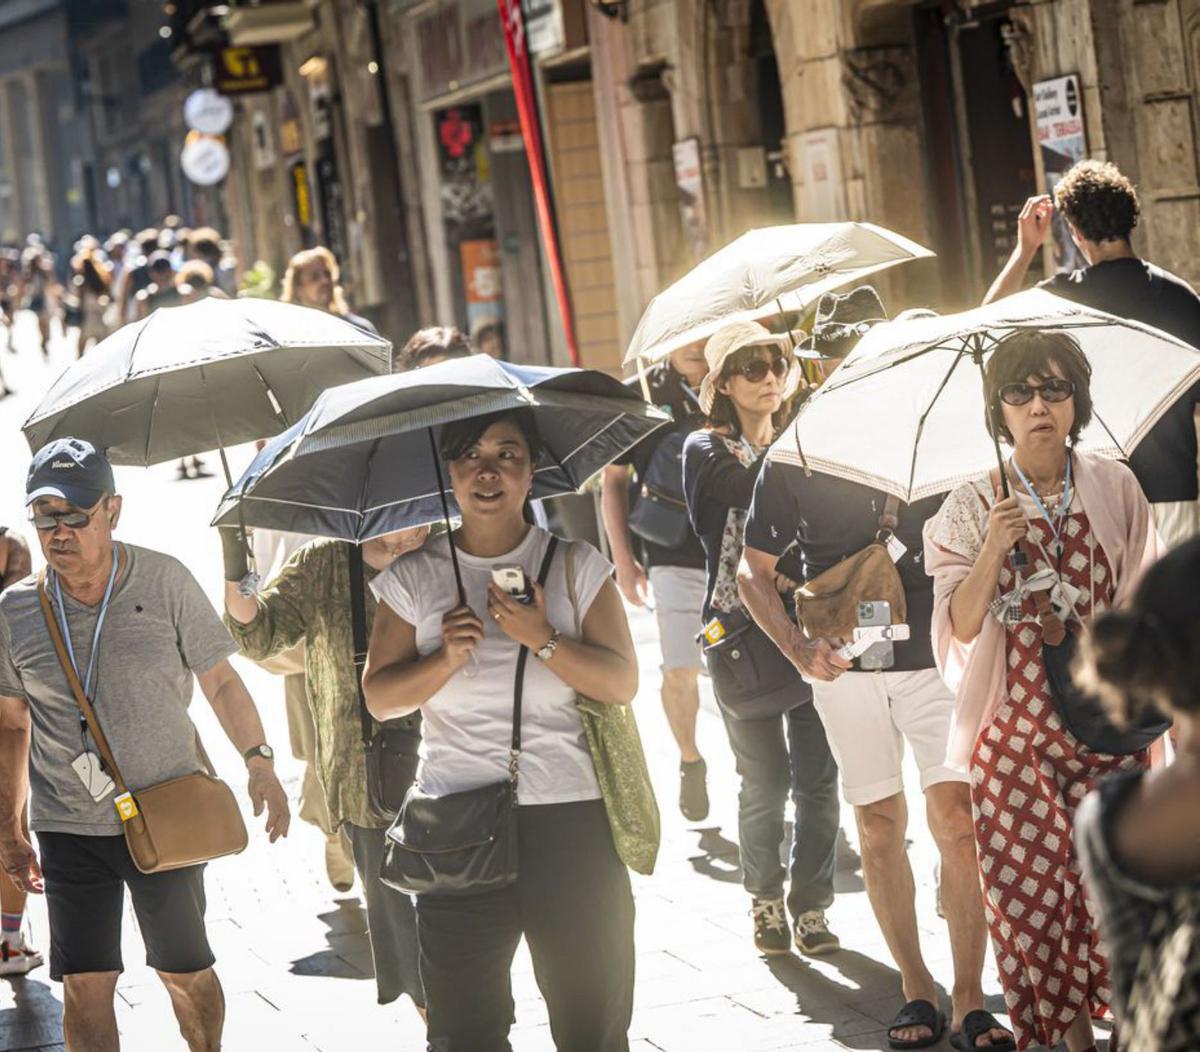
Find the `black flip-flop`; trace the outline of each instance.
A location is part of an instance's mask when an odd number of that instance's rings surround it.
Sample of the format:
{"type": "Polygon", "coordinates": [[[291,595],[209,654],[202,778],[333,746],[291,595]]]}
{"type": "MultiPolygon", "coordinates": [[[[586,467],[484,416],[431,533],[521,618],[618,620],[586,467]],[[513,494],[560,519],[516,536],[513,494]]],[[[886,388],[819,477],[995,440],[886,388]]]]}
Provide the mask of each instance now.
{"type": "Polygon", "coordinates": [[[935,1005],[926,1000],[918,999],[907,1003],[900,1011],[888,1028],[888,1040],[890,1048],[896,1050],[912,1050],[929,1048],[937,1044],[942,1040],[946,1027],[946,1015],[937,1009],[935,1005]],[[926,1027],[932,1032],[930,1037],[906,1041],[892,1038],[891,1033],[902,1028],[926,1027]]]}
{"type": "Polygon", "coordinates": [[[986,1052],[1015,1052],[1017,1046],[1014,1039],[1010,1037],[982,1046],[977,1044],[979,1038],[995,1030],[1009,1031],[990,1013],[983,1010],[973,1010],[965,1016],[961,1031],[952,1032],[949,1039],[952,1047],[961,1052],[977,1052],[982,1049],[986,1052]]]}

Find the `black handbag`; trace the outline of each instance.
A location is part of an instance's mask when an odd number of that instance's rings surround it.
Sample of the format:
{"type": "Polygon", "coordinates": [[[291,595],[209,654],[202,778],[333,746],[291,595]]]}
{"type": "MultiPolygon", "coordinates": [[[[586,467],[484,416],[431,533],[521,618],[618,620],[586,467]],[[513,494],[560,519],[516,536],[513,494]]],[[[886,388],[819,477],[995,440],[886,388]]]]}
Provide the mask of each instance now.
{"type": "Polygon", "coordinates": [[[1044,641],[1042,651],[1049,689],[1060,717],[1067,728],[1077,739],[1094,751],[1110,755],[1122,756],[1142,752],[1169,730],[1172,722],[1151,705],[1145,705],[1128,725],[1119,726],[1110,719],[1100,699],[1079,689],[1072,676],[1072,667],[1078,644],[1077,636],[1068,629],[1062,642],[1055,645],[1044,641]]]}
{"type": "Polygon", "coordinates": [[[362,687],[362,681],[368,646],[362,552],[358,544],[350,547],[350,588],[353,643],[362,740],[365,755],[368,801],[373,812],[390,819],[398,814],[408,791],[415,782],[421,736],[421,717],[419,713],[377,723],[368,710],[362,687]]]}
{"type": "MultiPolygon", "coordinates": [[[[508,886],[515,882],[518,870],[517,807],[518,762],[521,749],[521,715],[524,673],[529,651],[522,645],[518,654],[514,681],[512,731],[508,779],[474,789],[432,798],[415,786],[410,789],[399,814],[387,834],[387,844],[379,877],[388,885],[407,894],[468,895],[508,886]]],[[[544,586],[558,541],[552,536],[540,568],[537,582],[544,586]]]]}
{"type": "Polygon", "coordinates": [[[637,499],[629,518],[629,530],[643,540],[665,549],[678,549],[687,539],[691,530],[683,484],[683,448],[689,431],[677,426],[658,442],[642,477],[638,479],[637,499]]]}
{"type": "Polygon", "coordinates": [[[812,689],[770,638],[744,611],[718,615],[725,633],[718,642],[705,646],[708,669],[718,703],[732,718],[742,720],[760,719],[778,716],[812,700],[812,689]]]}

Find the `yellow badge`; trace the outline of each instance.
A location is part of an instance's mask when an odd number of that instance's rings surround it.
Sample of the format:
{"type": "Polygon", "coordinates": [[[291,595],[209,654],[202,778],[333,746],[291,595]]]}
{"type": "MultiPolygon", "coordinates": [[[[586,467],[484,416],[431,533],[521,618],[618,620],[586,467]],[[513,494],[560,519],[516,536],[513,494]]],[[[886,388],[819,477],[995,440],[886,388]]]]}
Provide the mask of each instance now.
{"type": "Polygon", "coordinates": [[[717,618],[713,618],[704,628],[703,633],[705,638],[710,645],[715,645],[725,636],[726,631],[721,621],[717,618]]]}
{"type": "Polygon", "coordinates": [[[121,819],[124,823],[138,816],[139,812],[138,808],[134,799],[128,791],[117,796],[114,801],[116,808],[121,819]]]}

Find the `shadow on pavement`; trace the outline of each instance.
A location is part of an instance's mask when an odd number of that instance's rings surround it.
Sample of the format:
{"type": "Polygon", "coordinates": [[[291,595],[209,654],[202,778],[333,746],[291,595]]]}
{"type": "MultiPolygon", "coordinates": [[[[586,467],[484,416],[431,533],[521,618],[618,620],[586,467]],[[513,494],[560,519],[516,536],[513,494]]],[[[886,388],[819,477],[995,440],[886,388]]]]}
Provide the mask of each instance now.
{"type": "Polygon", "coordinates": [[[701,854],[689,857],[688,861],[698,874],[720,882],[740,884],[742,878],[737,844],[721,835],[721,827],[708,827],[693,831],[699,833],[698,846],[701,854]]]}
{"type": "Polygon", "coordinates": [[[25,977],[12,977],[0,986],[0,1004],[5,1005],[0,1011],[0,1049],[35,1049],[59,1047],[63,1040],[61,1024],[62,1004],[49,982],[35,980],[25,977]]]}
{"type": "Polygon", "coordinates": [[[374,975],[365,912],[357,898],[346,898],[337,901],[337,909],[317,916],[330,929],[326,936],[329,947],[292,961],[289,970],[291,974],[314,977],[360,980],[372,979],[374,975]]]}

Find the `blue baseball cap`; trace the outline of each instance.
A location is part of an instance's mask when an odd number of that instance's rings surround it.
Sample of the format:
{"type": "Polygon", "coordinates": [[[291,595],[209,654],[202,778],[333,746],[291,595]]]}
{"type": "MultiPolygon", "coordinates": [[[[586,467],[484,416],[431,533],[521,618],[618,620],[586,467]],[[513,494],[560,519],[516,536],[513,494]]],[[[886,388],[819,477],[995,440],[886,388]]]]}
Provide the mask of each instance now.
{"type": "Polygon", "coordinates": [[[76,438],[68,437],[55,440],[42,447],[34,456],[27,476],[26,495],[26,507],[38,498],[49,497],[62,499],[82,509],[94,507],[104,494],[115,493],[115,484],[112,469],[106,457],[89,442],[76,438]]]}

